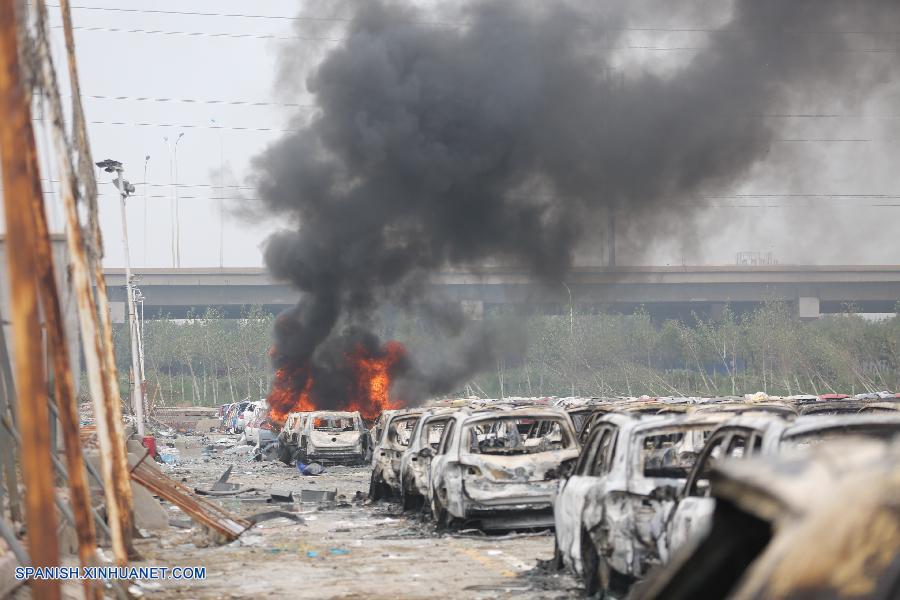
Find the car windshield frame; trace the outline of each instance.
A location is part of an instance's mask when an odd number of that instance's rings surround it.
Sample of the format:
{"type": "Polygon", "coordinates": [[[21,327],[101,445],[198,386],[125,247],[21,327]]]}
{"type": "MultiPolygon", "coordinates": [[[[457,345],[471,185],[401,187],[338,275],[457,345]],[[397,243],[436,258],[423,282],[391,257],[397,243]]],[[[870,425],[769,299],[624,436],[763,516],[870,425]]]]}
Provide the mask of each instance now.
{"type": "MultiPolygon", "coordinates": [[[[498,414],[493,416],[469,421],[464,423],[459,442],[461,451],[469,454],[487,456],[522,456],[540,454],[546,452],[556,452],[577,449],[577,437],[566,417],[561,415],[529,414],[498,414]],[[548,444],[532,443],[539,437],[529,436],[530,431],[521,432],[520,427],[533,428],[536,424],[550,422],[559,426],[558,430],[560,437],[559,441],[552,441],[548,444]],[[516,422],[514,429],[507,429],[506,440],[512,440],[514,446],[494,445],[499,438],[500,426],[507,425],[510,421],[516,422]],[[477,433],[474,428],[483,428],[477,433]]],[[[547,437],[542,434],[540,438],[547,437]]]]}

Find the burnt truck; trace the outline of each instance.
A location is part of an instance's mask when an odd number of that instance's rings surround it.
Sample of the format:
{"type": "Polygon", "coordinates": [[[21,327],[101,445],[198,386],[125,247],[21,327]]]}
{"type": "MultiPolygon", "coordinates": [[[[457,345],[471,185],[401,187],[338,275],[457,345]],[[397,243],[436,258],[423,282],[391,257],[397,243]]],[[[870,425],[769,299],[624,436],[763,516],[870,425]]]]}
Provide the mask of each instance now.
{"type": "Polygon", "coordinates": [[[370,459],[372,445],[369,433],[359,412],[333,411],[290,412],[278,437],[279,445],[279,459],[288,464],[316,462],[327,464],[364,464],[370,459]]]}

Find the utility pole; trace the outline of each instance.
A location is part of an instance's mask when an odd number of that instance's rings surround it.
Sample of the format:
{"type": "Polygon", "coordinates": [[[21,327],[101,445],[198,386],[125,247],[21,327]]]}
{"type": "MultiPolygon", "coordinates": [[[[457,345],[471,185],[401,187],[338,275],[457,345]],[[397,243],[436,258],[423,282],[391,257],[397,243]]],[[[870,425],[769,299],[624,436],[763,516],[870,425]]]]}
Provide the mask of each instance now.
{"type": "Polygon", "coordinates": [[[211,117],[210,121],[218,130],[220,149],[219,191],[218,205],[219,219],[219,267],[223,269],[224,263],[224,147],[221,126],[211,117]]]}
{"type": "Polygon", "coordinates": [[[121,177],[125,170],[121,163],[107,159],[96,164],[106,171],[116,173],[116,185],[119,189],[120,206],[122,210],[122,245],[125,251],[125,287],[128,298],[128,325],[131,335],[131,404],[134,408],[134,416],[137,421],[137,432],[139,437],[144,438],[144,396],[141,381],[140,351],[138,349],[138,326],[134,306],[134,289],[131,278],[131,257],[128,251],[128,221],[125,206],[125,200],[135,188],[121,177]]]}
{"type": "Polygon", "coordinates": [[[177,153],[178,143],[185,134],[181,131],[173,143],[170,142],[168,137],[164,137],[169,154],[170,179],[172,190],[172,198],[170,203],[171,217],[171,241],[172,263],[173,268],[181,266],[180,238],[180,227],[178,190],[177,173],[177,153]]]}
{"type": "Polygon", "coordinates": [[[116,173],[116,185],[119,191],[122,225],[122,235],[125,261],[128,316],[130,332],[131,360],[132,372],[130,388],[133,408],[135,413],[137,432],[140,437],[144,437],[144,415],[142,382],[139,355],[138,337],[139,333],[136,317],[134,291],[130,265],[126,205],[126,198],[134,191],[134,187],[122,178],[124,169],[121,163],[108,159],[96,164],[106,171],[116,173]]]}
{"type": "Polygon", "coordinates": [[[149,218],[148,193],[148,183],[147,179],[148,165],[150,158],[149,154],[145,156],[143,183],[143,204],[144,212],[143,235],[143,263],[145,267],[148,266],[148,240],[149,218]]]}
{"type": "Polygon", "coordinates": [[[174,145],[174,179],[175,201],[175,225],[176,261],[177,267],[181,268],[181,241],[180,218],[180,201],[178,195],[178,167],[177,156],[178,144],[184,135],[182,131],[176,139],[174,145]]]}
{"type": "MultiPolygon", "coordinates": [[[[0,0],[0,116],[4,125],[0,128],[0,160],[2,167],[9,275],[11,313],[14,341],[16,384],[19,393],[18,422],[21,434],[21,471],[25,486],[26,523],[30,558],[34,567],[60,566],[56,512],[51,505],[55,494],[49,428],[48,398],[44,368],[36,275],[34,204],[44,200],[36,193],[31,179],[39,173],[35,153],[22,151],[23,144],[34,143],[31,114],[19,68],[18,23],[15,0],[0,0]]],[[[38,598],[59,599],[61,594],[59,581],[36,579],[31,582],[33,595],[38,598]]]]}

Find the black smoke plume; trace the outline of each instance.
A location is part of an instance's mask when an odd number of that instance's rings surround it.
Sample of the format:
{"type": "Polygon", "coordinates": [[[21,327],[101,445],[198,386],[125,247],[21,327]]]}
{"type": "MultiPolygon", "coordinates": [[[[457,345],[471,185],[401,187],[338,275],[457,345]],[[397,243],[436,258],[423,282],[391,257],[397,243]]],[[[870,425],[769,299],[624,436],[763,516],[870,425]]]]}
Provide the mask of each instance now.
{"type": "MultiPolygon", "coordinates": [[[[270,237],[265,247],[265,262],[274,276],[291,281],[303,295],[297,307],[277,321],[278,364],[316,364],[339,379],[321,383],[332,390],[341,390],[340,369],[326,368],[361,340],[372,346],[373,315],[382,305],[416,306],[422,302],[426,277],[444,266],[478,265],[487,260],[513,261],[547,282],[563,281],[579,245],[593,237],[597,217],[612,209],[626,225],[652,221],[656,237],[677,233],[690,240],[692,221],[704,207],[677,202],[707,187],[734,182],[779,142],[778,121],[764,118],[791,99],[838,91],[845,102],[894,75],[893,62],[874,60],[845,31],[875,31],[898,22],[898,3],[833,0],[734,0],[723,24],[691,35],[696,48],[671,50],[687,57],[663,73],[622,64],[635,29],[692,27],[677,18],[703,19],[704,12],[685,10],[685,3],[660,2],[638,18],[652,23],[633,23],[628,1],[472,1],[446,9],[425,9],[410,1],[364,0],[330,4],[331,16],[297,20],[300,38],[320,35],[324,23],[340,23],[340,40],[311,69],[304,69],[309,40],[300,40],[283,55],[279,86],[284,90],[306,89],[319,109],[255,159],[255,181],[266,213],[286,218],[293,226],[270,237]]],[[[424,372],[412,356],[402,375],[413,395],[451,392],[478,370],[494,367],[494,352],[522,340],[503,340],[484,328],[460,335],[462,355],[443,370],[424,372]]]]}

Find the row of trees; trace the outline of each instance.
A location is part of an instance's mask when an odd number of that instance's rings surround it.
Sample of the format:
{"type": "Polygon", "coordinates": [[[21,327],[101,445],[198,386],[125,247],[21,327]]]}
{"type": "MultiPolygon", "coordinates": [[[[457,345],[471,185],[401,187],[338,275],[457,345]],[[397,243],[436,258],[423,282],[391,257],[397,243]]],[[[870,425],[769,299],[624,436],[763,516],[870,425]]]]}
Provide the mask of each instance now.
{"type": "MultiPolygon", "coordinates": [[[[481,373],[455,390],[455,395],[508,396],[728,395],[762,391],[777,395],[900,389],[900,315],[876,321],[849,313],[801,323],[786,304],[772,302],[740,316],[728,309],[716,320],[695,319],[691,324],[675,320],[656,322],[643,310],[631,315],[582,313],[574,308],[563,315],[509,319],[501,315],[487,315],[500,326],[526,328],[528,346],[485,365],[481,373]]],[[[145,362],[149,400],[156,405],[216,405],[248,397],[255,399],[267,395],[272,370],[267,356],[274,317],[253,307],[239,319],[227,319],[213,310],[184,319],[157,319],[145,321],[145,362]]],[[[399,335],[413,357],[424,356],[436,342],[435,334],[426,324],[412,320],[392,323],[391,330],[399,335]]],[[[124,392],[127,387],[128,349],[125,329],[117,334],[117,354],[124,392]]]]}

